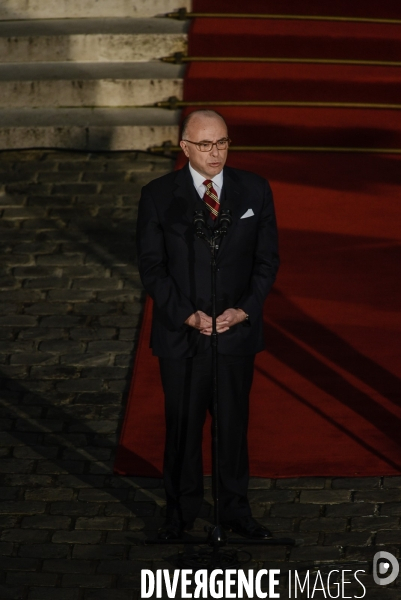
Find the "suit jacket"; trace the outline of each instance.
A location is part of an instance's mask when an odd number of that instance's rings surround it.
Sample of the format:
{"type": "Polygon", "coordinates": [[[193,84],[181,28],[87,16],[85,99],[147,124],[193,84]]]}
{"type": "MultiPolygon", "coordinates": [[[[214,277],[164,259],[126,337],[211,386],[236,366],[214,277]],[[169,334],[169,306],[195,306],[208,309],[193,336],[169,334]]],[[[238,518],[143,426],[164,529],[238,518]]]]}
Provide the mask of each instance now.
{"type": "MultiPolygon", "coordinates": [[[[183,322],[197,309],[211,315],[211,286],[210,249],[206,242],[196,236],[193,221],[194,211],[204,206],[195,189],[187,164],[183,169],[168,174],[152,181],[143,188],[139,206],[137,226],[137,245],[140,276],[146,291],[154,301],[151,344],[154,355],[173,358],[192,357],[211,340],[183,322]]],[[[274,282],[279,264],[276,222],[272,194],[268,182],[259,175],[225,166],[223,173],[223,187],[220,207],[232,210],[232,223],[218,250],[217,261],[217,315],[229,308],[242,308],[249,316],[249,324],[241,323],[218,335],[218,353],[240,355],[254,354],[264,349],[263,328],[263,304],[274,282]],[[241,218],[250,208],[253,212],[252,216],[241,218]]]]}

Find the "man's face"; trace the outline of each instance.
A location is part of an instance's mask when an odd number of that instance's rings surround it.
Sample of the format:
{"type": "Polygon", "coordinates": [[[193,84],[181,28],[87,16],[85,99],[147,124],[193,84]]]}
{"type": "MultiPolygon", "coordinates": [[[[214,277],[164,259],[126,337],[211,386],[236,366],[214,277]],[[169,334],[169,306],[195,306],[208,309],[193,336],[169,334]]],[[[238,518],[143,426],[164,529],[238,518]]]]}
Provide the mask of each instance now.
{"type": "MultiPolygon", "coordinates": [[[[223,169],[227,158],[228,148],[222,150],[218,150],[215,144],[209,152],[201,152],[195,145],[181,140],[180,145],[189,160],[192,167],[207,179],[211,179],[223,169]]],[[[218,117],[213,117],[197,115],[192,118],[188,125],[185,137],[193,142],[216,142],[221,139],[228,137],[227,129],[222,119],[218,117]]]]}

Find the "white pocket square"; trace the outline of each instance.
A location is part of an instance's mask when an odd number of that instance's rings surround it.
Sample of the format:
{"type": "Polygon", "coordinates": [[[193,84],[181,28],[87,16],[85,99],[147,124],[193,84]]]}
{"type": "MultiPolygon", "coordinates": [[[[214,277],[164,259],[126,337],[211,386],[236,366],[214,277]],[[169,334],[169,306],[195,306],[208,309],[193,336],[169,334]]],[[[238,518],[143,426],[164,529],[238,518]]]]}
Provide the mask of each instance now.
{"type": "Polygon", "coordinates": [[[253,210],[250,207],[241,217],[241,219],[247,218],[253,216],[254,214],[253,210]]]}

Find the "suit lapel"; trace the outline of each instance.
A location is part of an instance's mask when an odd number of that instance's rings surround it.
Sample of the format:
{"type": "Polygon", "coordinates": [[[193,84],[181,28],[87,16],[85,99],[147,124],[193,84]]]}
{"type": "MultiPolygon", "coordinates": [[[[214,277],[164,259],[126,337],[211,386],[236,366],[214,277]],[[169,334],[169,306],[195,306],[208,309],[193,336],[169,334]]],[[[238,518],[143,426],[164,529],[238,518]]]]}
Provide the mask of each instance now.
{"type": "Polygon", "coordinates": [[[175,189],[173,191],[174,199],[178,202],[182,214],[188,221],[192,223],[194,215],[194,212],[197,208],[196,196],[194,195],[197,193],[194,187],[188,164],[178,171],[175,181],[176,185],[175,189]]]}
{"type": "Polygon", "coordinates": [[[245,191],[232,169],[224,168],[223,177],[223,193],[221,209],[223,210],[228,209],[231,211],[232,221],[227,233],[221,244],[219,255],[220,256],[224,253],[229,245],[229,241],[234,234],[237,225],[243,211],[243,204],[245,196],[245,191]]]}
{"type": "Polygon", "coordinates": [[[183,221],[186,222],[185,229],[188,243],[195,243],[197,246],[210,254],[210,248],[207,241],[197,237],[195,233],[195,228],[193,225],[194,215],[195,211],[201,209],[203,205],[199,201],[199,196],[194,186],[192,177],[187,163],[185,167],[178,171],[175,181],[176,186],[173,190],[174,201],[176,204],[176,210],[179,210],[183,221]]]}

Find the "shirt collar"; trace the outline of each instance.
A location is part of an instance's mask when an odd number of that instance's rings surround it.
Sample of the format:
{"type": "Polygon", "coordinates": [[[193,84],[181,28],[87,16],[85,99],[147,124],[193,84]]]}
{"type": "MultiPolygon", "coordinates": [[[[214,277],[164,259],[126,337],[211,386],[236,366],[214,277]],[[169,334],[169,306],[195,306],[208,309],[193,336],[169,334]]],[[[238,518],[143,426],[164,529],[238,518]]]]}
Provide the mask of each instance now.
{"type": "MultiPolygon", "coordinates": [[[[202,175],[197,172],[189,162],[189,168],[193,181],[194,185],[197,190],[202,186],[206,178],[202,175]]],[[[223,186],[223,169],[217,174],[210,180],[220,189],[216,190],[219,194],[223,186]]]]}

